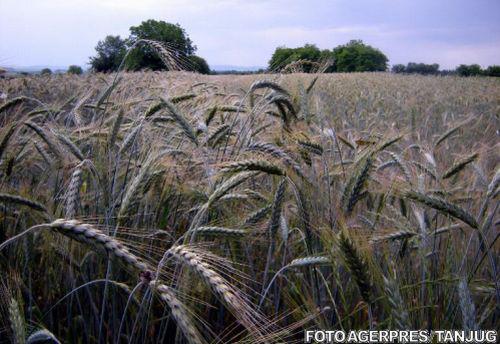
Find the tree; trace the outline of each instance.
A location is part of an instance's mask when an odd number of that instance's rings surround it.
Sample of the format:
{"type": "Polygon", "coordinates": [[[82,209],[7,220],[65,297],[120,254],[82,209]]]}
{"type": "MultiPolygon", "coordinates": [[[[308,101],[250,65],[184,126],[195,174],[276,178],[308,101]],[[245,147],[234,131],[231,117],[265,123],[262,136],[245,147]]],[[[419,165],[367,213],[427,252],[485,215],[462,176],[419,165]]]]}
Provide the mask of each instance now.
{"type": "Polygon", "coordinates": [[[388,57],[379,50],[363,43],[361,40],[352,40],[348,43],[337,47],[333,49],[334,67],[335,71],[340,72],[355,72],[378,71],[385,71],[387,68],[388,57]]]}
{"type": "Polygon", "coordinates": [[[195,71],[202,74],[208,74],[210,73],[210,69],[208,63],[202,58],[198,56],[194,55],[189,55],[191,56],[188,56],[190,68],[193,71],[195,71]]]}
{"type": "Polygon", "coordinates": [[[68,68],[67,73],[72,74],[79,75],[83,73],[83,71],[81,67],[76,65],[70,65],[68,68]]]}
{"type": "Polygon", "coordinates": [[[489,66],[484,72],[485,75],[493,77],[500,77],[500,65],[492,65],[494,66],[489,66]]]}
{"type": "MultiPolygon", "coordinates": [[[[312,44],[306,44],[302,47],[294,48],[280,47],[276,48],[269,62],[269,70],[279,70],[291,63],[300,60],[306,60],[310,61],[315,62],[319,61],[322,57],[326,56],[327,52],[326,51],[322,51],[312,44]]],[[[310,66],[309,68],[305,67],[306,68],[305,72],[309,72],[310,66]]]]}
{"type": "Polygon", "coordinates": [[[43,68],[40,72],[41,75],[51,75],[52,73],[51,69],[49,68],[43,68]]]}
{"type": "Polygon", "coordinates": [[[394,66],[393,64],[391,71],[394,73],[404,73],[406,72],[406,68],[405,65],[401,64],[395,64],[394,66]]]}
{"type": "Polygon", "coordinates": [[[126,45],[126,41],[117,36],[107,35],[103,41],[99,41],[95,49],[97,53],[96,56],[90,58],[90,64],[93,70],[97,72],[108,72],[117,71],[126,53],[127,48],[126,45]]]}
{"type": "Polygon", "coordinates": [[[477,76],[482,74],[482,70],[480,66],[478,64],[474,64],[470,65],[460,64],[456,69],[457,74],[461,76],[477,76]]]}
{"type": "Polygon", "coordinates": [[[439,73],[439,75],[443,76],[456,75],[456,71],[454,70],[448,70],[444,69],[446,70],[441,70],[439,73]]]}
{"type": "Polygon", "coordinates": [[[421,63],[409,62],[405,68],[405,72],[408,73],[420,74],[425,75],[435,75],[439,74],[439,64],[427,64],[421,63]]]}
{"type": "MultiPolygon", "coordinates": [[[[138,26],[132,26],[130,29],[131,34],[127,43],[131,46],[141,39],[153,40],[168,46],[174,53],[174,57],[178,62],[180,66],[184,65],[188,56],[193,55],[196,49],[186,32],[179,24],[173,24],[162,21],[148,20],[143,22],[138,26]]],[[[162,70],[167,68],[153,48],[145,44],[141,44],[131,51],[127,59],[126,64],[127,68],[131,70],[138,70],[146,68],[154,70],[162,70]]]]}
{"type": "Polygon", "coordinates": [[[294,49],[281,46],[283,47],[280,47],[276,48],[269,62],[268,61],[269,69],[271,70],[275,70],[280,69],[290,62],[287,61],[290,61],[290,57],[293,53],[294,49]]]}

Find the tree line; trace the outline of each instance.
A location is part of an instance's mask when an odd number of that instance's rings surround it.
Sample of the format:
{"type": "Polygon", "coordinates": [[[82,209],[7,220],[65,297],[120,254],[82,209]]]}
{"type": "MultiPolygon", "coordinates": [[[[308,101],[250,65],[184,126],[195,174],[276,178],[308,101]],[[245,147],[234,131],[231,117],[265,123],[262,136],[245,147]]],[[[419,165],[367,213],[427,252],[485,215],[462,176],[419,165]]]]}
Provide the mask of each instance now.
{"type": "MultiPolygon", "coordinates": [[[[346,44],[339,46],[331,50],[321,50],[313,44],[306,44],[302,47],[294,48],[278,47],[270,59],[268,69],[272,71],[280,71],[287,70],[287,67],[297,61],[309,61],[318,62],[332,60],[331,65],[323,71],[326,72],[364,72],[387,71],[388,67],[387,63],[388,59],[386,55],[378,49],[364,43],[360,40],[352,40],[346,44]]],[[[477,64],[465,65],[467,64],[461,64],[453,70],[439,70],[439,64],[428,64],[422,63],[410,62],[406,65],[400,64],[393,65],[391,69],[393,73],[432,75],[486,76],[500,77],[500,65],[495,65],[483,69],[477,64]]],[[[309,66],[305,65],[301,71],[306,73],[312,71],[309,66]]]]}
{"type": "MultiPolygon", "coordinates": [[[[89,63],[93,72],[111,72],[116,71],[120,68],[131,71],[145,70],[163,70],[167,68],[155,48],[148,45],[138,45],[138,41],[145,40],[160,42],[173,52],[170,57],[174,59],[182,69],[207,74],[211,72],[208,63],[201,57],[195,54],[197,48],[193,43],[184,29],[178,24],[172,24],[164,21],[148,20],[137,26],[130,27],[130,34],[128,38],[110,35],[98,42],[95,48],[96,54],[90,58],[89,63]]],[[[281,46],[275,49],[268,63],[267,72],[276,72],[297,71],[309,73],[314,72],[372,72],[388,70],[388,58],[382,51],[359,40],[351,40],[345,44],[329,49],[319,49],[315,44],[306,44],[302,47],[292,48],[281,46]]],[[[392,66],[391,71],[395,73],[432,75],[489,76],[500,77],[500,66],[493,66],[483,69],[477,64],[467,65],[463,64],[452,70],[439,70],[439,64],[430,64],[410,62],[406,65],[398,64],[392,66]]],[[[82,68],[72,65],[67,72],[75,74],[82,74],[82,68]]],[[[42,74],[47,74],[51,70],[44,70],[42,74]]]]}
{"type": "Polygon", "coordinates": [[[426,75],[448,75],[471,76],[483,76],[500,77],[500,65],[493,65],[483,70],[478,64],[465,65],[467,64],[461,64],[453,70],[439,70],[439,64],[430,64],[410,62],[406,66],[402,64],[397,64],[392,67],[391,71],[394,73],[419,74],[426,75]]]}
{"type": "MultiPolygon", "coordinates": [[[[278,47],[273,54],[268,65],[268,69],[272,71],[281,71],[286,70],[289,65],[299,61],[310,61],[320,63],[326,63],[330,62],[323,72],[353,72],[386,71],[388,59],[384,53],[377,49],[365,44],[360,40],[352,40],[346,44],[338,46],[329,51],[329,49],[321,50],[314,44],[307,44],[302,47],[294,48],[278,47]]],[[[302,71],[307,72],[311,72],[312,66],[305,64],[302,71]]]]}

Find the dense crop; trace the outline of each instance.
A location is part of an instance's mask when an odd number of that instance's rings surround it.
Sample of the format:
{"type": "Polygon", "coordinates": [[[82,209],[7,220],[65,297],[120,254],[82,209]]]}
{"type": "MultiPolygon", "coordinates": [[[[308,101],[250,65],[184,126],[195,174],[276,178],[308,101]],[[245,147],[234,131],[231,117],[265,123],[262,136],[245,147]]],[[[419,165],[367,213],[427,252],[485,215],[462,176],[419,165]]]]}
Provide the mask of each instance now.
{"type": "Polygon", "coordinates": [[[500,180],[498,148],[500,81],[486,78],[431,77],[370,74],[207,76],[181,72],[110,75],[51,75],[0,80],[0,90],[7,97],[0,105],[0,269],[1,277],[0,338],[21,343],[45,336],[65,342],[199,343],[214,342],[264,343],[302,341],[304,329],[452,329],[497,328],[500,292],[498,284],[498,195],[500,180]]]}

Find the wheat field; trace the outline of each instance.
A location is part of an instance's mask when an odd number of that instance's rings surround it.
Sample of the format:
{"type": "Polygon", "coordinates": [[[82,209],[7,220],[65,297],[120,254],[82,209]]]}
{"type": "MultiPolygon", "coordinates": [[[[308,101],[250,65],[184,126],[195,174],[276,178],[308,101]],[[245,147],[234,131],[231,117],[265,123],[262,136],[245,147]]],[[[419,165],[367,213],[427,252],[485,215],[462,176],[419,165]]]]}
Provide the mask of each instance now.
{"type": "Polygon", "coordinates": [[[113,74],[33,76],[0,80],[0,311],[0,342],[34,343],[43,339],[56,343],[301,343],[306,329],[490,329],[499,327],[498,235],[500,88],[499,78],[428,77],[379,73],[206,76],[185,72],[125,72],[113,74]]]}

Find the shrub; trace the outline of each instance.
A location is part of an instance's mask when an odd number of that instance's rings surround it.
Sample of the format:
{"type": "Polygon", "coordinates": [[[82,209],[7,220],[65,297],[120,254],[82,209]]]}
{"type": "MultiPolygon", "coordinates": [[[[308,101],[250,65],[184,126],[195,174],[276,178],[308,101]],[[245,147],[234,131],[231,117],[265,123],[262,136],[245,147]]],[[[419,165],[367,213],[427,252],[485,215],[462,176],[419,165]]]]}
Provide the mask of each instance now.
{"type": "Polygon", "coordinates": [[[408,63],[405,69],[405,73],[410,73],[426,75],[434,75],[439,74],[439,64],[431,64],[419,63],[411,62],[409,63],[408,63]]]}
{"type": "Polygon", "coordinates": [[[269,70],[278,70],[293,62],[300,60],[306,60],[315,62],[320,60],[326,53],[326,51],[323,52],[313,44],[306,44],[302,47],[294,48],[278,47],[273,54],[269,63],[269,70]]]}
{"type": "Polygon", "coordinates": [[[458,75],[463,76],[477,76],[482,74],[482,70],[480,66],[476,64],[469,65],[462,64],[456,68],[456,71],[458,75]]]}
{"type": "Polygon", "coordinates": [[[67,73],[71,74],[80,75],[84,72],[83,71],[81,67],[76,65],[70,65],[68,68],[67,73]]]}
{"type": "Polygon", "coordinates": [[[394,73],[405,73],[406,69],[405,65],[401,64],[395,64],[397,65],[393,65],[391,71],[394,73]]]}
{"type": "Polygon", "coordinates": [[[337,47],[333,49],[334,66],[334,70],[338,72],[355,72],[378,71],[385,71],[387,68],[388,57],[379,50],[363,43],[361,40],[352,40],[348,43],[337,47]]]}
{"type": "Polygon", "coordinates": [[[202,74],[208,74],[210,73],[210,69],[208,64],[205,59],[195,55],[192,55],[188,57],[190,70],[195,71],[202,74]]]}
{"type": "Polygon", "coordinates": [[[500,65],[491,65],[493,66],[489,66],[484,72],[485,75],[493,77],[500,77],[500,65]]]}

